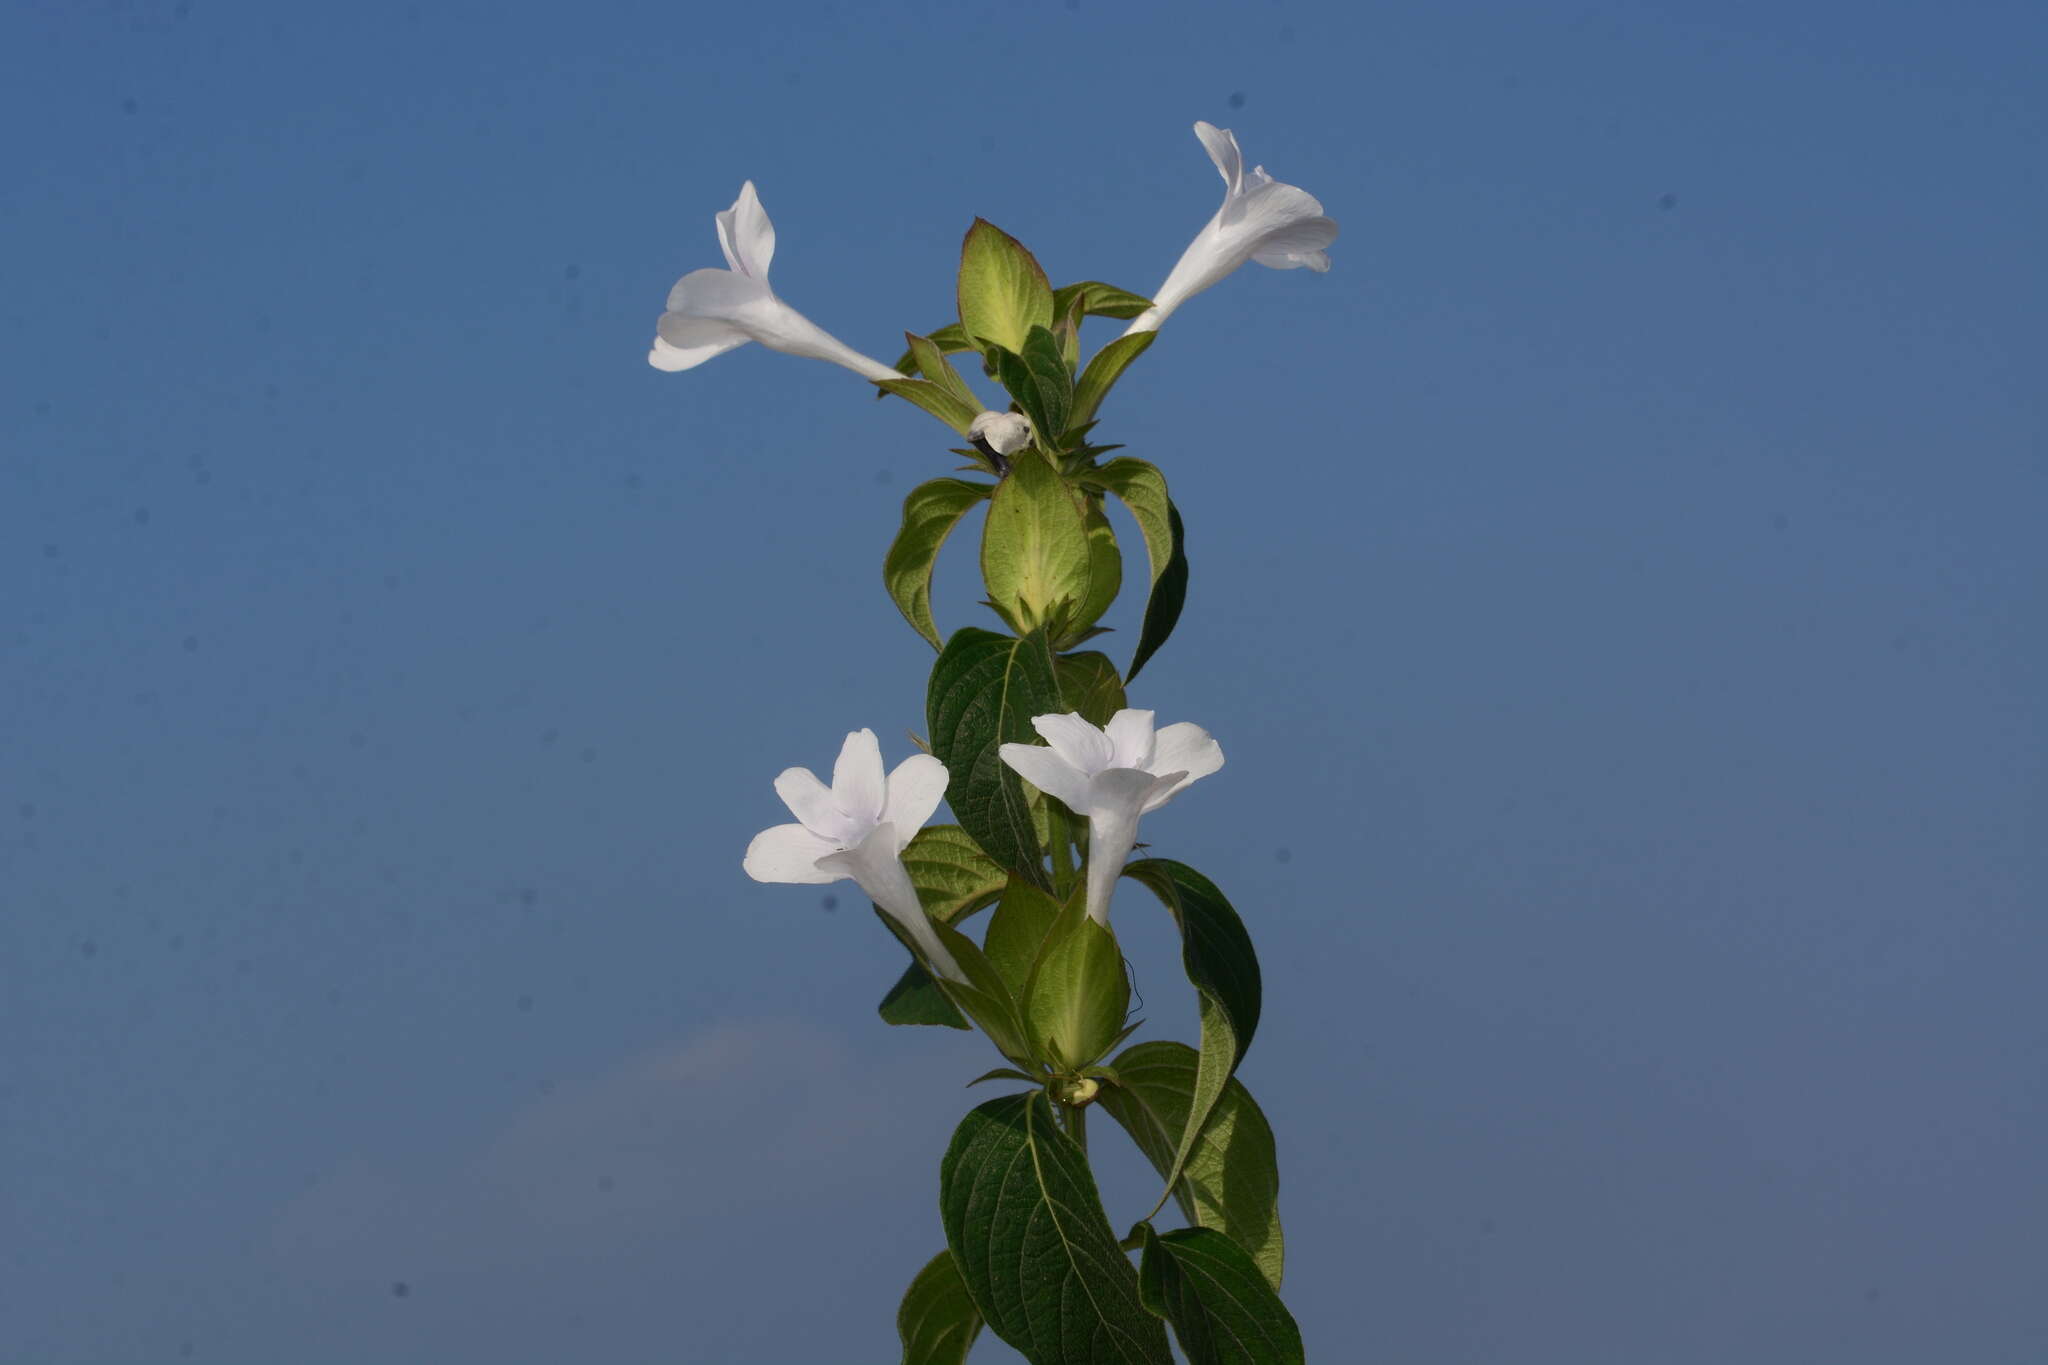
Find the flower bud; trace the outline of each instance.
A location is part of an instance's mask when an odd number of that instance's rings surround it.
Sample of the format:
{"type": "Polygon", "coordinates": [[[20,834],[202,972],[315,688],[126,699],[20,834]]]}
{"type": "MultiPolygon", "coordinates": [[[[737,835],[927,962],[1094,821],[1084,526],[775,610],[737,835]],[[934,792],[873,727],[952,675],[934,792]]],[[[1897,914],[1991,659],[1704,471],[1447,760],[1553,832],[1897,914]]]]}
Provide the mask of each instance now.
{"type": "Polygon", "coordinates": [[[1022,414],[984,411],[972,419],[967,435],[970,441],[997,456],[1007,456],[1029,444],[1032,438],[1030,423],[1022,414]]]}
{"type": "Polygon", "coordinates": [[[1089,1077],[1066,1076],[1054,1079],[1050,1084],[1052,1097],[1057,1103],[1070,1108],[1082,1108],[1093,1102],[1100,1090],[1100,1081],[1089,1077]]]}

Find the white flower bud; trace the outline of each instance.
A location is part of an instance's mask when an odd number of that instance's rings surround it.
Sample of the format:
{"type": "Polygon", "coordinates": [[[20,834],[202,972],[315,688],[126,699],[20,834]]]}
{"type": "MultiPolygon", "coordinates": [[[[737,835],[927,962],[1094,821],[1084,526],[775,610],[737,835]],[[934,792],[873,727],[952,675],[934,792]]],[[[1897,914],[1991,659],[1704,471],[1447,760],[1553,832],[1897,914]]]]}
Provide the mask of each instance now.
{"type": "Polygon", "coordinates": [[[1007,456],[1029,444],[1033,438],[1029,420],[1020,414],[983,411],[972,420],[967,434],[970,441],[979,446],[984,446],[998,456],[1007,456]]]}

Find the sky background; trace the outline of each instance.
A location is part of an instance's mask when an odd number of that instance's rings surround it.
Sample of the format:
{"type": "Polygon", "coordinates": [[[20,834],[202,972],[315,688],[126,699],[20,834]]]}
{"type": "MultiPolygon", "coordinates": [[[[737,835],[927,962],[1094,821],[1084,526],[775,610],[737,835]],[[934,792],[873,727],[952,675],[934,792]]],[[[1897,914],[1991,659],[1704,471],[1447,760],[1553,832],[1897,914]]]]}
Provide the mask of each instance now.
{"type": "MultiPolygon", "coordinates": [[[[786,817],[768,784],[865,724],[904,757],[931,657],[881,592],[877,568],[907,489],[954,466],[948,432],[840,369],[749,347],[677,376],[642,359],[669,284],[720,259],[711,221],[751,176],[778,228],[777,290],[852,346],[882,357],[949,318],[958,238],[978,213],[1029,243],[1053,276],[1152,289],[1220,197],[1189,123],[1208,118],[1343,224],[1328,276],[1249,268],[1183,307],[1112,397],[1100,433],[1164,468],[1189,525],[1189,609],[1132,700],[1215,733],[1230,764],[1145,827],[1233,896],[1262,953],[1268,1008],[1242,1074],[1279,1130],[1292,1305],[1314,1359],[1449,1365],[1909,1365],[2048,1361],[2048,784],[2048,492],[2043,12],[2037,4],[440,4],[21,1],[0,8],[0,219],[9,261],[0,325],[0,1358],[45,1364],[890,1361],[900,1288],[940,1245],[935,1163],[992,1053],[971,1034],[883,1027],[873,1010],[902,956],[851,889],[755,886],[738,865],[751,834],[786,817]]],[[[1128,892],[1117,913],[1155,1038],[1194,1035],[1164,915],[1128,892]]],[[[1095,1143],[1113,1223],[1149,1208],[1153,1180],[1106,1129],[1095,1143]]],[[[964,536],[940,573],[941,625],[984,624],[964,536]]]]}

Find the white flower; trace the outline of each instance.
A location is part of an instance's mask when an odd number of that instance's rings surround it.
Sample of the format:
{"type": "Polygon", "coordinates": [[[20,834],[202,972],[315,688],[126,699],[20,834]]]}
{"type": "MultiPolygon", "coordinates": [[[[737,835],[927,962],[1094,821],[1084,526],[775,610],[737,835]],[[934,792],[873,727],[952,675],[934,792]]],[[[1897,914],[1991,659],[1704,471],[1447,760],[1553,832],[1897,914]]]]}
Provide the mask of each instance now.
{"type": "Polygon", "coordinates": [[[1221,748],[1201,727],[1183,721],[1155,731],[1153,711],[1125,709],[1116,713],[1105,728],[1098,728],[1076,714],[1039,715],[1031,722],[1050,747],[1006,742],[999,750],[1003,762],[1036,787],[1089,820],[1090,838],[1087,878],[1087,910],[1093,920],[1106,926],[1111,895],[1124,863],[1136,842],[1139,817],[1164,805],[1185,786],[1219,769],[1225,760],[1221,748]]]}
{"type": "Polygon", "coordinates": [[[870,729],[849,733],[836,762],[829,789],[809,768],[787,768],[775,781],[775,790],[799,821],[766,829],[752,840],[743,861],[746,873],[760,882],[827,883],[849,877],[908,934],[936,970],[955,981],[965,980],[955,960],[941,943],[900,859],[903,849],[933,813],[945,793],[948,777],[944,764],[929,754],[912,755],[885,776],[878,741],[870,729]]]}
{"type": "Polygon", "coordinates": [[[702,268],[682,277],[672,289],[648,358],[658,370],[683,371],[752,340],[777,351],[829,361],[876,380],[904,378],[899,372],[844,345],[778,298],[767,283],[775,242],[774,229],[759,201],[752,181],[747,181],[731,209],[715,214],[716,230],[730,269],[702,268]]]}
{"type": "Polygon", "coordinates": [[[1020,414],[983,411],[972,419],[967,434],[970,443],[984,444],[996,455],[1007,456],[1029,444],[1032,439],[1032,432],[1029,420],[1020,414]]]}
{"type": "Polygon", "coordinates": [[[1192,242],[1154,296],[1153,305],[1131,322],[1125,334],[1156,329],[1186,300],[1223,279],[1249,260],[1277,269],[1304,267],[1323,273],[1331,265],[1324,249],[1338,236],[1338,224],[1323,215],[1321,203],[1302,189],[1275,180],[1257,165],[1246,175],[1233,133],[1199,121],[1193,127],[1228,187],[1221,207],[1192,242]]]}

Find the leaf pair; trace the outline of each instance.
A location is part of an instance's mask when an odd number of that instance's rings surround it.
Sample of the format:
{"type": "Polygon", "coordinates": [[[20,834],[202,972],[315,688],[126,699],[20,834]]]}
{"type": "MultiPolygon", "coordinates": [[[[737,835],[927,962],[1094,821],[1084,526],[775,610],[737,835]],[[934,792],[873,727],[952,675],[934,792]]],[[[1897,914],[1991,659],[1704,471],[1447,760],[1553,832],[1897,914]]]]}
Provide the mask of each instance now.
{"type": "Polygon", "coordinates": [[[988,1101],[965,1116],[942,1161],[940,1205],[949,1251],[919,1272],[898,1316],[907,1365],[958,1365],[984,1322],[1035,1365],[1172,1365],[1162,1320],[1170,1322],[1192,1365],[1301,1365],[1300,1333],[1252,1257],[1222,1232],[1198,1227],[1157,1235],[1147,1221],[1134,1230],[1143,1260],[1134,1270],[1106,1219],[1084,1152],[1058,1126],[1043,1093],[1031,1092],[988,1101]]]}

